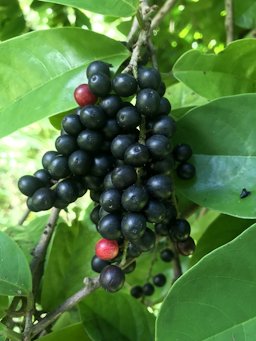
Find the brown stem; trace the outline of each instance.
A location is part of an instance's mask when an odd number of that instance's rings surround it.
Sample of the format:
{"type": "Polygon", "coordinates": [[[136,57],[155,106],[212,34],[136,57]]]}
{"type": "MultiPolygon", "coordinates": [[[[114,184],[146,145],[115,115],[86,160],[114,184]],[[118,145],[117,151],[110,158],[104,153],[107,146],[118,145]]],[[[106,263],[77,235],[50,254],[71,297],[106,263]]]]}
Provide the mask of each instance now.
{"type": "Polygon", "coordinates": [[[173,8],[177,1],[178,0],[167,0],[164,4],[159,10],[153,19],[151,25],[151,31],[155,29],[159,26],[160,23],[168,12],[173,8]]]}
{"type": "Polygon", "coordinates": [[[27,209],[22,216],[18,222],[18,226],[19,224],[20,226],[23,225],[24,221],[25,222],[29,215],[31,211],[28,209],[27,209]]]}
{"type": "Polygon", "coordinates": [[[225,4],[226,16],[225,20],[226,36],[226,43],[228,44],[234,40],[234,27],[233,8],[233,1],[231,0],[225,0],[225,4]]]}
{"type": "Polygon", "coordinates": [[[39,241],[32,253],[33,254],[33,258],[30,265],[33,281],[33,291],[36,296],[38,289],[42,275],[42,271],[46,254],[47,250],[49,244],[56,224],[59,216],[60,210],[61,209],[53,208],[50,215],[49,219],[46,225],[39,241]]]}
{"type": "Polygon", "coordinates": [[[64,312],[71,309],[73,307],[83,299],[95,290],[100,287],[99,281],[99,277],[95,277],[97,278],[87,278],[84,280],[85,286],[80,290],[70,297],[55,310],[47,315],[31,329],[31,335],[34,336],[38,334],[48,326],[51,324],[64,312]]]}

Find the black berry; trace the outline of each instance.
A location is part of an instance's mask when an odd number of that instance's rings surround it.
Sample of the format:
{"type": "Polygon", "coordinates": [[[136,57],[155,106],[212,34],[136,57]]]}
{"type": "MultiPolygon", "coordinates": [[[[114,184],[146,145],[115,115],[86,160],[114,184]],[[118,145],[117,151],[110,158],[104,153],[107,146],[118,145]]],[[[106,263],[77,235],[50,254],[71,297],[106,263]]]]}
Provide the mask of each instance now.
{"type": "Polygon", "coordinates": [[[122,270],[118,267],[114,265],[107,265],[102,271],[100,275],[99,281],[101,286],[106,290],[109,292],[115,292],[121,289],[123,286],[125,280],[125,276],[122,270]]]}

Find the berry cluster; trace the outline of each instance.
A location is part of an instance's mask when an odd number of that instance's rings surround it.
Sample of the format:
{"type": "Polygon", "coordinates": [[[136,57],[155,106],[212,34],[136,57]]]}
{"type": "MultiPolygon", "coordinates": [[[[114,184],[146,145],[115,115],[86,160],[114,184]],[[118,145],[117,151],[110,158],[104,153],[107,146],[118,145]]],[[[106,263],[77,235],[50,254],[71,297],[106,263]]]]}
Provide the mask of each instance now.
{"type": "MultiPolygon", "coordinates": [[[[173,187],[171,172],[174,167],[174,159],[180,162],[183,168],[191,154],[188,145],[176,146],[173,152],[171,140],[175,130],[175,122],[169,115],[171,108],[169,101],[164,96],[165,86],[158,71],[154,68],[139,67],[137,80],[129,73],[116,74],[111,80],[110,65],[100,61],[94,61],[87,67],[88,84],[80,84],[73,94],[80,107],[73,113],[63,117],[61,134],[55,141],[56,151],[46,152],[42,159],[43,169],[38,170],[33,176],[27,175],[20,178],[18,185],[21,192],[26,195],[28,208],[33,211],[47,210],[52,207],[65,208],[88,191],[95,204],[90,216],[102,238],[96,243],[95,254],[92,260],[92,269],[100,274],[100,282],[102,287],[111,292],[119,290],[124,284],[125,274],[133,271],[136,266],[136,257],[154,248],[157,234],[161,236],[169,236],[176,244],[179,251],[183,254],[190,254],[191,246],[187,246],[189,240],[190,226],[186,220],[177,219],[177,213],[172,201],[173,187]],[[137,100],[133,105],[129,100],[132,95],[137,100]]],[[[154,285],[163,286],[166,280],[162,273],[153,278],[154,285]]],[[[191,178],[192,173],[183,169],[181,178],[191,178]]]]}

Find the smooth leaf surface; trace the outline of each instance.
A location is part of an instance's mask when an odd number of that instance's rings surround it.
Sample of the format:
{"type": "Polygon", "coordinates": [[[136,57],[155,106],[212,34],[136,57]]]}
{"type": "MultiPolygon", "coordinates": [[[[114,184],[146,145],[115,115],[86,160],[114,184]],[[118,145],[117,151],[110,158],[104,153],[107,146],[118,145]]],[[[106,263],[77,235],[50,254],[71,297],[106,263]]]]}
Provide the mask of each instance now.
{"type": "Polygon", "coordinates": [[[29,267],[28,263],[23,253],[16,243],[8,236],[4,233],[0,231],[0,295],[9,296],[14,296],[18,295],[25,296],[31,291],[32,285],[31,273],[29,267]]]}
{"type": "Polygon", "coordinates": [[[255,147],[256,135],[256,130],[251,128],[256,122],[255,110],[256,102],[256,94],[246,94],[222,98],[211,102],[205,105],[191,110],[178,121],[178,126],[176,136],[176,143],[186,142],[191,145],[194,155],[191,161],[196,166],[196,175],[194,179],[188,181],[177,179],[176,184],[178,190],[189,199],[205,207],[211,208],[230,215],[246,218],[256,218],[255,192],[256,190],[255,173],[256,161],[256,151],[255,147]],[[240,200],[240,193],[244,187],[253,193],[247,197],[240,200]]]}
{"type": "Polygon", "coordinates": [[[93,12],[105,15],[108,15],[116,17],[125,17],[132,16],[137,10],[139,4],[139,0],[99,0],[95,1],[87,0],[39,0],[41,1],[45,1],[53,3],[56,3],[73,7],[84,9],[93,12]]]}
{"type": "Polygon", "coordinates": [[[51,333],[47,335],[40,338],[40,341],[60,341],[58,340],[65,341],[89,341],[91,340],[87,335],[84,328],[82,323],[78,323],[73,325],[72,325],[57,331],[51,333]]]}
{"type": "Polygon", "coordinates": [[[256,39],[242,39],[234,42],[228,45],[227,48],[218,54],[204,54],[197,50],[190,50],[180,57],[174,66],[173,71],[175,77],[193,90],[198,94],[208,99],[213,99],[219,97],[243,93],[256,92],[256,66],[254,62],[256,50],[256,39]]]}
{"type": "Polygon", "coordinates": [[[46,264],[42,288],[41,301],[44,308],[48,310],[54,308],[64,300],[78,290],[82,288],[83,284],[83,277],[96,275],[91,269],[91,259],[94,254],[95,245],[100,236],[95,232],[95,227],[91,225],[87,221],[84,223],[77,221],[70,226],[63,223],[59,224],[55,234],[49,255],[46,264]]]}
{"type": "Polygon", "coordinates": [[[8,296],[0,296],[0,317],[2,318],[4,316],[9,305],[9,300],[8,296]]]}
{"type": "Polygon", "coordinates": [[[7,135],[16,130],[40,119],[70,110],[76,107],[73,95],[74,89],[80,84],[86,82],[85,71],[87,64],[96,59],[107,61],[113,65],[113,71],[130,54],[123,45],[103,35],[77,28],[61,28],[34,32],[10,40],[0,44],[0,78],[3,85],[0,90],[0,137],[7,135]]]}
{"type": "Polygon", "coordinates": [[[174,284],[162,306],[157,321],[157,341],[179,340],[186,341],[220,341],[235,340],[244,341],[253,340],[255,336],[256,322],[256,295],[255,297],[256,283],[255,258],[254,255],[256,232],[256,225],[253,225],[247,230],[231,242],[217,249],[206,256],[187,272],[174,284]]]}
{"type": "Polygon", "coordinates": [[[193,265],[198,262],[201,258],[215,249],[225,244],[230,241],[236,237],[255,222],[255,220],[247,219],[243,219],[237,218],[230,216],[222,214],[210,224],[207,229],[201,237],[197,243],[195,251],[190,261],[190,265],[193,265]]]}
{"type": "Polygon", "coordinates": [[[89,336],[95,341],[111,341],[115,340],[130,341],[149,341],[153,340],[154,332],[154,315],[149,313],[143,305],[135,299],[129,295],[121,292],[111,294],[99,289],[82,301],[79,305],[82,320],[89,336]]]}
{"type": "Polygon", "coordinates": [[[255,28],[256,24],[256,4],[255,0],[234,0],[234,10],[235,24],[239,26],[248,29],[252,28],[251,29],[255,28]]]}

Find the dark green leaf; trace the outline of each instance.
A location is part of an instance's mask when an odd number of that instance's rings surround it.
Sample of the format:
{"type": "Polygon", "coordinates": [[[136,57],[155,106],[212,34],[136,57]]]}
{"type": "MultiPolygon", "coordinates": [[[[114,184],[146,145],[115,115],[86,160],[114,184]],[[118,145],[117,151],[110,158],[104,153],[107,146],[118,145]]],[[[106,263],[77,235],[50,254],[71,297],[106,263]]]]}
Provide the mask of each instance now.
{"type": "Polygon", "coordinates": [[[256,4],[254,0],[235,0],[234,3],[234,8],[235,24],[239,26],[248,29],[252,29],[256,27],[256,4]]]}
{"type": "Polygon", "coordinates": [[[84,328],[82,323],[79,323],[72,325],[57,331],[51,333],[45,336],[41,337],[40,336],[40,341],[60,341],[58,340],[65,341],[89,341],[91,340],[87,335],[84,328]]]}
{"type": "Polygon", "coordinates": [[[65,299],[83,287],[83,278],[87,276],[96,275],[91,269],[90,261],[93,255],[96,242],[100,238],[94,227],[87,221],[84,222],[76,221],[70,226],[63,223],[59,224],[55,234],[50,252],[47,259],[42,287],[41,302],[43,306],[46,310],[53,309],[65,299]]]}
{"type": "Polygon", "coordinates": [[[190,181],[177,179],[177,189],[190,200],[197,203],[202,206],[211,208],[234,216],[246,218],[256,218],[255,192],[256,190],[255,173],[256,161],[255,145],[256,137],[256,130],[251,128],[256,122],[255,110],[256,102],[256,94],[246,94],[223,98],[211,102],[205,105],[191,110],[179,120],[175,142],[184,142],[190,144],[193,150],[194,155],[191,161],[196,166],[196,177],[190,181]],[[247,197],[240,200],[240,193],[244,187],[253,193],[247,197]]]}
{"type": "Polygon", "coordinates": [[[157,339],[163,341],[177,340],[188,341],[218,341],[237,340],[242,341],[254,339],[256,326],[256,298],[255,294],[256,286],[255,258],[254,256],[256,233],[256,225],[253,226],[237,237],[236,239],[212,252],[206,256],[187,272],[174,284],[162,306],[157,321],[157,339]]]}
{"type": "Polygon", "coordinates": [[[4,316],[9,305],[9,300],[8,296],[0,296],[0,318],[2,318],[4,316]]]}
{"type": "Polygon", "coordinates": [[[129,295],[120,292],[112,294],[99,289],[84,300],[79,304],[81,317],[88,334],[94,341],[111,341],[115,340],[130,341],[149,341],[153,340],[154,316],[148,312],[142,304],[129,295]]]}
{"type": "Polygon", "coordinates": [[[138,0],[99,0],[95,1],[87,0],[80,1],[82,0],[40,0],[45,1],[53,3],[56,3],[73,7],[78,8],[84,9],[89,11],[99,13],[105,15],[109,15],[117,17],[125,17],[132,16],[137,10],[139,2],[138,0]]]}
{"type": "Polygon", "coordinates": [[[93,60],[98,59],[108,61],[116,69],[121,62],[126,59],[129,53],[122,44],[102,35],[89,31],[77,28],[61,28],[42,31],[33,32],[0,44],[0,62],[3,66],[0,71],[0,77],[4,85],[0,90],[0,137],[7,135],[12,132],[44,117],[50,116],[73,109],[76,105],[73,96],[74,89],[80,84],[86,82],[85,71],[86,65],[93,60]]]}
{"type": "Polygon", "coordinates": [[[3,40],[1,41],[11,38],[20,34],[24,32],[26,25],[25,20],[18,1],[16,0],[1,0],[0,7],[0,41],[3,40]]]}
{"type": "Polygon", "coordinates": [[[245,219],[241,219],[230,216],[225,215],[221,215],[210,224],[205,232],[199,240],[197,244],[195,252],[192,257],[190,264],[192,265],[196,263],[204,256],[213,250],[225,244],[235,238],[247,228],[256,221],[245,219]]]}
{"type": "Polygon", "coordinates": [[[256,90],[256,84],[255,80],[256,76],[256,67],[254,62],[256,50],[256,39],[243,39],[229,44],[226,49],[221,52],[217,55],[211,54],[204,54],[197,50],[191,50],[184,54],[176,63],[173,70],[175,77],[184,83],[198,94],[209,99],[236,94],[255,92],[256,90]]]}
{"type": "Polygon", "coordinates": [[[7,296],[14,296],[19,295],[24,296],[28,295],[32,288],[32,282],[30,269],[27,261],[23,253],[16,243],[9,237],[4,233],[0,232],[0,291],[0,295],[7,296]]]}

